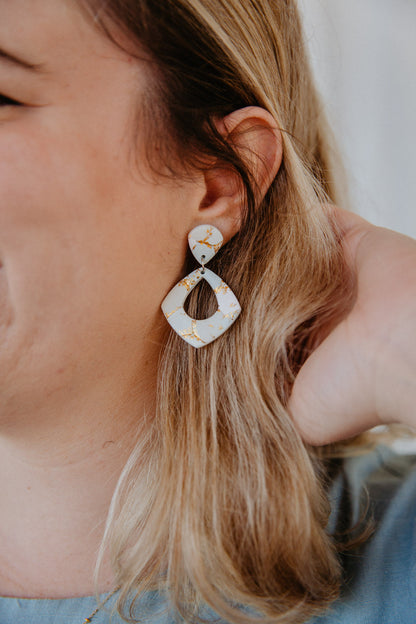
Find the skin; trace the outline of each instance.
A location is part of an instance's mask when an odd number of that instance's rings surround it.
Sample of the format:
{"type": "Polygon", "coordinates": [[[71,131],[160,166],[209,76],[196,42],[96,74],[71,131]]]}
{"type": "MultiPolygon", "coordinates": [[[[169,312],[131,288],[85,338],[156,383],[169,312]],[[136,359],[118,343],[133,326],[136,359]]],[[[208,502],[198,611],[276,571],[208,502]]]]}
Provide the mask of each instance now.
{"type": "MultiPolygon", "coordinates": [[[[136,137],[139,166],[131,157],[134,113],[147,82],[148,66],[121,50],[97,30],[72,0],[0,0],[0,47],[43,68],[35,73],[0,57],[0,93],[25,105],[17,106],[3,99],[0,108],[0,466],[0,487],[0,595],[23,597],[66,597],[90,594],[94,592],[93,570],[112,493],[144,413],[153,415],[157,361],[167,328],[159,305],[170,288],[181,278],[188,231],[200,223],[210,223],[220,228],[226,241],[237,231],[242,201],[241,189],[233,174],[220,168],[184,181],[151,176],[143,157],[143,138],[136,137]]],[[[222,133],[253,128],[241,146],[261,155],[256,173],[265,193],[281,162],[280,136],[262,130],[275,123],[265,110],[247,107],[218,122],[222,133]]],[[[105,566],[98,588],[104,592],[113,586],[111,570],[105,566]]]]}

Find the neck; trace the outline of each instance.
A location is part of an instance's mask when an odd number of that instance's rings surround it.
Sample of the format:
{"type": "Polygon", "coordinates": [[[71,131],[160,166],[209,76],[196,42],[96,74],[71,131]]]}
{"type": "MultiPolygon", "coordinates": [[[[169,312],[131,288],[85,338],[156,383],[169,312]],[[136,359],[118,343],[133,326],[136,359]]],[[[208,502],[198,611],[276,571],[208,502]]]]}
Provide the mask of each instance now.
{"type": "MultiPolygon", "coordinates": [[[[116,483],[134,444],[135,424],[152,401],[136,394],[123,399],[114,395],[109,402],[106,389],[107,402],[96,391],[83,400],[54,412],[60,416],[53,419],[44,411],[31,414],[31,418],[19,418],[14,427],[6,418],[0,434],[0,469],[2,476],[0,483],[0,537],[2,545],[0,556],[0,595],[31,598],[56,598],[93,594],[96,588],[93,579],[97,553],[102,539],[107,514],[116,483]],[[118,405],[117,410],[110,405],[118,405]]],[[[114,583],[108,562],[104,561],[98,591],[110,591],[114,583]]]]}

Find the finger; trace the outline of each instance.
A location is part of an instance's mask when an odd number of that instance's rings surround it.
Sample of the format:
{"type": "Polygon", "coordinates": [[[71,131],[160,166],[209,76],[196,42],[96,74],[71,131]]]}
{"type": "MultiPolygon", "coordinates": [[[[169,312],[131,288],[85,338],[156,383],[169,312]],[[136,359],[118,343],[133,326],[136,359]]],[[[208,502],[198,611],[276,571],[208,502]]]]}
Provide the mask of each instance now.
{"type": "Polygon", "coordinates": [[[353,347],[345,347],[349,344],[346,323],[341,323],[322,343],[303,365],[295,381],[289,404],[289,410],[302,437],[308,443],[314,445],[323,445],[354,436],[380,423],[373,409],[372,389],[368,387],[361,365],[355,361],[353,347]]]}

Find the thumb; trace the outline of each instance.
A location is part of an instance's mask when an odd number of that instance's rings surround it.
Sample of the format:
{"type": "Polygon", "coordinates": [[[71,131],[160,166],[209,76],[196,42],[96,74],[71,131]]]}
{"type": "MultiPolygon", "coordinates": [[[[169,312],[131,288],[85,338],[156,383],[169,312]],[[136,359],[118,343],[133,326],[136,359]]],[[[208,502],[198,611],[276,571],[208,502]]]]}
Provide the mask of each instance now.
{"type": "Polygon", "coordinates": [[[313,445],[323,445],[357,435],[380,423],[374,411],[370,383],[361,362],[357,362],[357,351],[350,339],[347,323],[343,320],[310,356],[299,372],[295,381],[289,403],[289,410],[296,426],[305,441],[313,445]]]}

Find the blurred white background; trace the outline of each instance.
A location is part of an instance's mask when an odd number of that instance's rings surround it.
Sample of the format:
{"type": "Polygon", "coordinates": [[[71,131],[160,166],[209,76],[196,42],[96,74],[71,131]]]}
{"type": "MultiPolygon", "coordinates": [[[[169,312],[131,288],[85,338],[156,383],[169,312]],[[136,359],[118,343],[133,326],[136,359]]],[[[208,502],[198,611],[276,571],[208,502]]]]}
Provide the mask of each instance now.
{"type": "Polygon", "coordinates": [[[343,155],[349,177],[354,210],[375,223],[416,237],[416,0],[298,0],[304,14],[305,29],[316,77],[343,155]]]}

